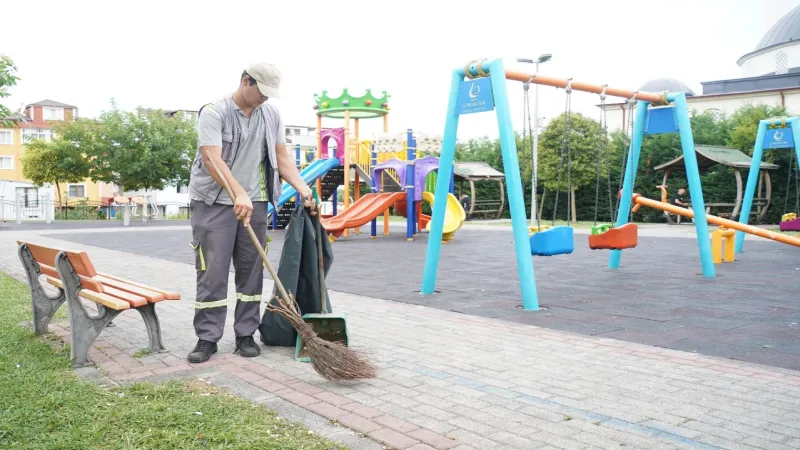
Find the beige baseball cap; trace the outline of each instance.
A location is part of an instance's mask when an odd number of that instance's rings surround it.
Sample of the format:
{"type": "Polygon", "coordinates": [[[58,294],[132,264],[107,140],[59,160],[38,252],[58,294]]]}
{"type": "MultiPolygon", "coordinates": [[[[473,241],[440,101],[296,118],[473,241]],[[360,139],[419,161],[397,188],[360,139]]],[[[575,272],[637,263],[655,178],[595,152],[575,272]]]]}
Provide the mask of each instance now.
{"type": "Polygon", "coordinates": [[[272,64],[264,63],[256,63],[247,68],[247,72],[249,76],[256,80],[260,92],[265,96],[272,98],[280,98],[280,90],[281,74],[278,68],[272,64]]]}

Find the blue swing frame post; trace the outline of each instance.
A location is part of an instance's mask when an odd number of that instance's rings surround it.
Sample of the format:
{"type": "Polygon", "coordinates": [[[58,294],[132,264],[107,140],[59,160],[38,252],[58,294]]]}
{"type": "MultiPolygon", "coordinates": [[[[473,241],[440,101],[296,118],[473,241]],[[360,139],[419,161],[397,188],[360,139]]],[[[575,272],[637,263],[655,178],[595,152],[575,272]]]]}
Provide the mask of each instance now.
{"type": "MultiPolygon", "coordinates": [[[[691,199],[703,277],[715,277],[715,269],[712,257],[710,239],[701,182],[685,93],[669,93],[666,100],[674,105],[657,110],[649,108],[650,102],[638,100],[630,150],[625,170],[622,197],[620,202],[616,226],[620,226],[628,223],[642,142],[645,134],[679,133],[691,199]]],[[[609,268],[616,269],[620,266],[622,250],[612,250],[609,259],[609,268]]]]}
{"type": "MultiPolygon", "coordinates": [[[[491,96],[496,112],[512,225],[515,251],[522,297],[522,305],[524,310],[539,310],[539,305],[533,263],[528,236],[527,221],[515,137],[508,98],[504,66],[500,59],[470,64],[468,68],[470,77],[477,77],[481,71],[487,74],[491,88],[491,96]]],[[[453,180],[453,166],[459,118],[460,93],[466,74],[464,68],[453,70],[451,78],[451,86],[435,191],[439,193],[450,192],[453,180]]],[[[433,294],[435,290],[444,220],[446,201],[435,201],[433,207],[421,291],[423,295],[433,294]]]]}
{"type": "MultiPolygon", "coordinates": [[[[792,117],[782,120],[780,125],[776,125],[776,119],[760,120],[756,138],[743,201],[738,223],[748,225],[754,195],[765,148],[765,142],[768,131],[775,129],[782,129],[791,131],[792,141],[781,142],[775,138],[775,132],[771,132],[771,136],[776,142],[768,142],[767,147],[771,149],[793,148],[798,162],[798,175],[800,175],[800,148],[797,144],[800,140],[800,117],[792,117]]],[[[742,253],[746,233],[737,230],[735,237],[735,253],[742,253]]]]}

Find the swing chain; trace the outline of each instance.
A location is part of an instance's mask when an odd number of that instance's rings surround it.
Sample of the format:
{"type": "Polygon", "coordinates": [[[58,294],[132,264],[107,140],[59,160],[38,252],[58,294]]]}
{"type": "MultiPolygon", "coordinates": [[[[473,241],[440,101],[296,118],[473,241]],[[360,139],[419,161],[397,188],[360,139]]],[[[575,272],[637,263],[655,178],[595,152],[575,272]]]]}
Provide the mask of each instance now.
{"type": "MultiPolygon", "coordinates": [[[[607,154],[603,150],[603,142],[602,138],[605,137],[605,149],[607,153],[607,132],[605,123],[606,115],[606,109],[605,105],[606,95],[606,90],[608,85],[604,85],[603,89],[600,95],[601,103],[601,114],[600,127],[598,131],[597,159],[596,176],[596,189],[595,202],[594,221],[593,226],[597,225],[598,212],[599,208],[599,189],[600,177],[601,153],[603,153],[605,157],[603,158],[607,171],[607,154]]],[[[610,198],[610,179],[608,188],[609,192],[609,200],[610,198]]]]}
{"type": "MultiPolygon", "coordinates": [[[[635,92],[631,98],[627,100],[628,106],[628,122],[626,125],[625,135],[627,139],[627,144],[623,141],[624,148],[621,163],[618,188],[618,193],[615,205],[613,217],[613,222],[616,222],[619,216],[619,206],[621,198],[621,192],[624,182],[625,172],[629,169],[626,164],[632,141],[633,119],[633,109],[635,101],[635,98],[638,92],[635,92]]],[[[632,216],[632,207],[631,209],[631,218],[632,216]]]]}
{"type": "Polygon", "coordinates": [[[605,160],[604,164],[606,173],[608,197],[609,217],[613,219],[613,194],[611,188],[610,159],[610,155],[608,137],[607,114],[607,110],[605,106],[602,108],[603,120],[604,142],[604,150],[605,160]]]}
{"type": "MultiPolygon", "coordinates": [[[[533,192],[537,192],[538,188],[538,177],[535,169],[536,163],[534,158],[533,139],[533,129],[531,123],[531,119],[529,93],[529,87],[535,76],[533,74],[528,81],[523,84],[524,94],[523,123],[523,146],[527,145],[530,150],[531,156],[531,165],[533,192]],[[526,123],[528,127],[524,127],[526,123]]],[[[541,229],[541,225],[539,221],[540,214],[536,214],[536,219],[537,229],[541,229]]]]}
{"type": "Polygon", "coordinates": [[[568,180],[569,190],[567,196],[567,226],[570,222],[571,201],[571,166],[569,157],[571,156],[571,139],[568,140],[568,134],[570,133],[571,101],[571,95],[572,89],[571,87],[572,79],[570,78],[566,87],[565,114],[561,145],[559,152],[559,166],[557,182],[557,187],[555,192],[555,196],[553,216],[553,225],[554,227],[557,214],[558,199],[563,172],[564,147],[567,146],[568,152],[568,180]]]}
{"type": "Polygon", "coordinates": [[[787,181],[787,185],[784,204],[783,213],[787,213],[788,203],[792,177],[794,174],[795,180],[795,191],[796,197],[795,212],[800,213],[800,160],[797,161],[797,171],[794,170],[796,156],[791,154],[787,181]]]}

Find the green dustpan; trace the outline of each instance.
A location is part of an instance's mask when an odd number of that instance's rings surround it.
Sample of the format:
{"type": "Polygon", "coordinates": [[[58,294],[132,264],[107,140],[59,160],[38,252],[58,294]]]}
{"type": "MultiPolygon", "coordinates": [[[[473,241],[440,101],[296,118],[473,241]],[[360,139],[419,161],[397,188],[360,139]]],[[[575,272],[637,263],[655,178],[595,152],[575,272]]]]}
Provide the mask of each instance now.
{"type": "MultiPolygon", "coordinates": [[[[325,341],[340,342],[346,346],[349,346],[349,339],[346,321],[346,315],[342,314],[324,313],[328,310],[327,303],[327,290],[325,282],[324,261],[322,247],[322,242],[324,231],[318,220],[317,223],[316,236],[319,261],[320,293],[321,293],[321,313],[316,313],[304,314],[302,317],[305,322],[311,325],[316,334],[325,341]]],[[[310,358],[306,350],[302,336],[298,332],[296,341],[295,354],[295,360],[302,362],[310,362],[310,358]]],[[[314,197],[318,205],[320,201],[315,187],[313,190],[314,197]]],[[[321,213],[318,207],[317,214],[321,213]]]]}

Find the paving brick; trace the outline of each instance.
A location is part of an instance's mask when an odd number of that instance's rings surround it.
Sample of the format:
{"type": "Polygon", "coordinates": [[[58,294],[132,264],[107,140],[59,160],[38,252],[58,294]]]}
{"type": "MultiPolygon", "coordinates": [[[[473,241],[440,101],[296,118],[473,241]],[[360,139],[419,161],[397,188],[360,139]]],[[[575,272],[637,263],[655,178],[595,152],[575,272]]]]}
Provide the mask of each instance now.
{"type": "Polygon", "coordinates": [[[390,429],[384,428],[367,433],[370,437],[378,441],[386,444],[393,448],[400,450],[406,449],[420,443],[420,441],[407,436],[390,429]]]}
{"type": "Polygon", "coordinates": [[[544,443],[536,441],[510,433],[501,431],[489,435],[489,438],[498,442],[512,446],[512,448],[529,449],[537,448],[544,443]]]}
{"type": "Polygon", "coordinates": [[[425,444],[417,444],[413,446],[408,448],[407,450],[436,450],[436,449],[425,444]]]}
{"type": "Polygon", "coordinates": [[[381,411],[359,403],[355,402],[339,406],[344,410],[349,411],[365,418],[371,419],[384,414],[381,411]]]}
{"type": "Polygon", "coordinates": [[[389,428],[393,429],[402,433],[406,433],[415,430],[420,427],[394,416],[390,415],[381,415],[373,418],[372,419],[374,422],[389,428]]]}
{"type": "Polygon", "coordinates": [[[407,435],[424,443],[434,447],[435,448],[445,450],[450,449],[457,446],[458,444],[455,439],[451,439],[447,437],[423,428],[407,433],[407,435]]]}
{"type": "Polygon", "coordinates": [[[444,421],[442,421],[426,416],[417,415],[408,418],[407,421],[417,426],[422,427],[441,434],[449,436],[451,432],[458,429],[458,426],[444,421]]]}
{"type": "Polygon", "coordinates": [[[352,400],[330,392],[320,392],[312,395],[319,400],[324,401],[338,407],[352,402],[352,400]]]}
{"type": "Polygon", "coordinates": [[[299,406],[306,406],[311,404],[320,402],[320,400],[302,393],[301,393],[288,388],[280,390],[273,393],[278,396],[299,406]]]}
{"type": "Polygon", "coordinates": [[[273,393],[287,389],[287,386],[277,382],[267,379],[262,379],[260,380],[255,380],[252,384],[268,392],[273,393]]]}
{"type": "Polygon", "coordinates": [[[153,373],[157,375],[180,372],[192,369],[188,364],[180,364],[178,365],[169,366],[153,370],[153,373]]]}
{"type": "Polygon", "coordinates": [[[368,433],[376,430],[382,427],[374,422],[368,419],[362,417],[355,414],[350,414],[339,417],[338,420],[341,424],[347,427],[363,433],[368,433]]]}
{"type": "Polygon", "coordinates": [[[350,413],[346,411],[324,402],[319,402],[306,405],[305,407],[310,410],[329,419],[335,419],[337,420],[341,417],[350,413]]]}
{"type": "Polygon", "coordinates": [[[313,395],[318,393],[323,392],[323,389],[305,382],[300,381],[288,384],[287,386],[299,392],[309,395],[313,395]]]}
{"type": "Polygon", "coordinates": [[[235,376],[245,381],[252,383],[265,379],[263,376],[256,374],[245,369],[241,368],[242,369],[235,372],[234,373],[235,376]]]}

